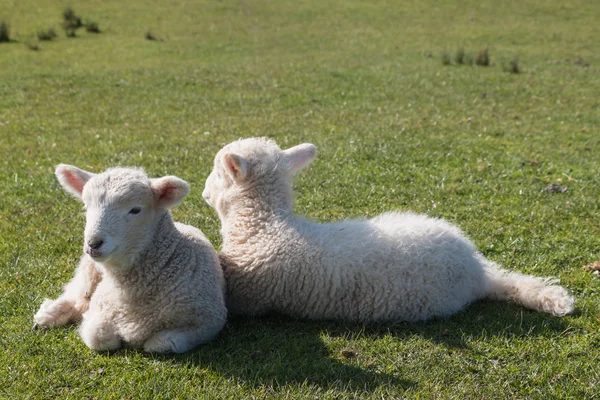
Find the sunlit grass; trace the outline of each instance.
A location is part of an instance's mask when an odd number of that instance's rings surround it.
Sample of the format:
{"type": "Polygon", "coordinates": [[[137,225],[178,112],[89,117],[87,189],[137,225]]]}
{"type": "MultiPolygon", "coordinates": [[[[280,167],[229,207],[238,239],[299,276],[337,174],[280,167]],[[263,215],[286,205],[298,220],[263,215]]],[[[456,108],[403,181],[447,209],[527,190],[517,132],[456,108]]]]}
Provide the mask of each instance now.
{"type": "Polygon", "coordinates": [[[599,280],[581,267],[600,258],[600,97],[598,5],[593,2],[525,1],[411,2],[307,1],[109,1],[80,3],[0,0],[1,19],[9,23],[12,42],[0,44],[0,319],[0,397],[19,398],[253,398],[404,398],[591,398],[600,383],[598,364],[600,353],[599,280]],[[486,256],[508,268],[543,276],[557,276],[577,297],[576,315],[558,319],[503,303],[480,302],[450,319],[421,324],[366,326],[276,318],[231,321],[216,341],[182,356],[152,356],[129,350],[99,355],[84,347],[73,326],[44,332],[31,332],[32,316],[44,297],[56,297],[71,275],[80,254],[84,222],[79,204],[61,190],[52,173],[57,163],[68,163],[97,172],[114,165],[141,165],[152,175],[174,174],[190,182],[193,191],[173,213],[177,219],[200,227],[217,247],[220,243],[218,218],[200,196],[215,153],[227,142],[249,136],[270,136],[284,147],[308,141],[319,147],[318,159],[297,179],[297,211],[319,221],[373,215],[386,210],[410,210],[448,219],[463,228],[486,256]],[[63,10],[71,5],[83,19],[98,22],[102,35],[78,30],[76,38],[67,38],[61,28],[63,10]],[[463,49],[472,56],[487,47],[491,66],[441,65],[442,56],[463,49]],[[59,35],[33,52],[23,45],[41,30],[54,29],[59,35]],[[505,73],[502,65],[518,57],[520,74],[505,73]],[[569,188],[564,194],[541,191],[552,182],[569,188]],[[147,31],[160,40],[146,40],[147,31]]]}

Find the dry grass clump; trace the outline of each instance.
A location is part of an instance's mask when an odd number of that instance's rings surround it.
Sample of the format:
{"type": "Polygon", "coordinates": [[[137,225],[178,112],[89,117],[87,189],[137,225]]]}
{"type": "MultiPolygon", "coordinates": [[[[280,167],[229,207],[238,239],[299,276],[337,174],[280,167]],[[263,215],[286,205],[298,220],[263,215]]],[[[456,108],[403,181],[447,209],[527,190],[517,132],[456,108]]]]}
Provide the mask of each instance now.
{"type": "Polygon", "coordinates": [[[0,21],[0,42],[10,42],[10,32],[8,24],[4,21],[0,21]]]}
{"type": "Polygon", "coordinates": [[[487,48],[484,49],[480,51],[475,59],[475,64],[479,66],[490,66],[490,57],[489,52],[487,48]]]}
{"type": "Polygon", "coordinates": [[[63,22],[62,26],[66,33],[67,37],[76,37],[76,31],[83,26],[83,24],[80,16],[77,16],[72,8],[68,8],[63,11],[63,22]]]}
{"type": "Polygon", "coordinates": [[[56,32],[53,28],[51,28],[47,30],[40,30],[37,32],[37,36],[38,40],[43,41],[51,41],[57,37],[58,36],[56,32]]]}

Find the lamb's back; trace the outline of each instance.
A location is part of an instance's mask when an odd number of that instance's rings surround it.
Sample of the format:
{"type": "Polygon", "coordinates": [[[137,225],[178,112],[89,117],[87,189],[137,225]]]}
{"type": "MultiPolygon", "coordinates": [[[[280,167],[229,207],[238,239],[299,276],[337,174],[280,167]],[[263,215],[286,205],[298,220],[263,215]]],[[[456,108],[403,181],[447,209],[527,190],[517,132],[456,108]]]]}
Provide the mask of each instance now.
{"type": "MultiPolygon", "coordinates": [[[[453,258],[462,259],[472,257],[476,252],[473,245],[458,228],[446,221],[412,213],[388,212],[371,219],[350,219],[334,223],[322,224],[304,222],[303,236],[307,238],[307,247],[318,248],[320,261],[334,267],[364,271],[366,267],[373,272],[384,272],[392,268],[397,271],[433,263],[437,264],[446,262],[453,258]]],[[[306,255],[316,253],[307,250],[306,255]]]]}
{"type": "Polygon", "coordinates": [[[476,297],[475,291],[483,275],[472,244],[458,228],[444,221],[417,214],[392,212],[383,214],[370,220],[354,219],[328,224],[318,224],[298,219],[297,231],[299,235],[293,240],[286,239],[285,254],[278,266],[287,274],[285,291],[291,295],[283,294],[281,306],[285,312],[302,317],[315,318],[341,318],[357,320],[383,320],[396,319],[415,320],[429,318],[431,314],[444,315],[463,305],[465,297],[476,297]],[[446,297],[448,304],[437,302],[433,293],[446,297]],[[456,296],[448,293],[457,292],[456,296]]]}

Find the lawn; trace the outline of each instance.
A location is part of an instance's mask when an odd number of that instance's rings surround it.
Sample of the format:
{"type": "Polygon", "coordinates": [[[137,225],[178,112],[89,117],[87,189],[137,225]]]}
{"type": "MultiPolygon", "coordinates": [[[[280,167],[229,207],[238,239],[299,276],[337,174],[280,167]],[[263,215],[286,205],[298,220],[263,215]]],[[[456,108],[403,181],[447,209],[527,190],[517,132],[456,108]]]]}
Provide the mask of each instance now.
{"type": "Polygon", "coordinates": [[[0,398],[487,398],[592,398],[600,394],[600,279],[581,267],[600,259],[600,3],[592,1],[527,0],[409,1],[306,0],[94,1],[0,0],[0,19],[8,22],[13,40],[0,46],[0,398]],[[72,274],[81,252],[84,222],[80,204],[62,191],[53,174],[56,163],[68,163],[97,172],[114,165],[143,166],[151,176],[174,174],[190,182],[193,191],[174,212],[175,219],[200,227],[218,248],[220,241],[218,218],[200,196],[218,148],[240,137],[269,136],[285,147],[311,141],[320,149],[316,160],[295,182],[297,211],[319,221],[372,216],[386,210],[409,210],[447,219],[460,226],[487,257],[511,269],[542,276],[556,276],[577,296],[576,314],[560,319],[509,304],[483,300],[449,319],[417,324],[360,325],[335,322],[308,322],[275,317],[254,320],[232,319],[214,342],[179,356],[157,356],[126,349],[112,354],[91,352],[80,340],[74,327],[32,332],[32,318],[44,297],[56,297],[72,274]],[[62,11],[70,5],[84,20],[97,22],[102,34],[78,30],[76,38],[67,38],[61,28],[62,11]],[[461,48],[472,58],[488,47],[491,66],[456,65],[455,55],[461,48]],[[59,35],[52,41],[37,42],[36,31],[53,27],[59,35]],[[518,57],[519,74],[505,71],[506,64],[518,57]],[[566,193],[543,191],[550,183],[566,187],[566,193]],[[441,63],[446,55],[453,65],[441,63]]]}

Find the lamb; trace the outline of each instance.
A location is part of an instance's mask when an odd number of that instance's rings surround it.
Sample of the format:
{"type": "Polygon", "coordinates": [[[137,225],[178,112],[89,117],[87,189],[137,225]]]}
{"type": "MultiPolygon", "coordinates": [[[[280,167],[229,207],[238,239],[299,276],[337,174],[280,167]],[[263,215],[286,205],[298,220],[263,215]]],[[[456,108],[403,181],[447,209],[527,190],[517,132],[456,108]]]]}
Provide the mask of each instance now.
{"type": "Polygon", "coordinates": [[[446,221],[412,213],[388,212],[371,219],[356,219],[333,223],[319,224],[294,215],[292,201],[292,177],[313,160],[316,154],[316,147],[311,144],[302,144],[283,151],[273,141],[263,138],[249,138],[228,144],[217,153],[212,171],[207,179],[203,197],[219,214],[223,243],[220,258],[226,280],[228,309],[231,314],[258,316],[270,313],[278,313],[305,319],[337,319],[359,322],[421,321],[433,318],[450,316],[476,300],[487,298],[514,302],[531,309],[561,316],[571,313],[574,308],[574,298],[553,279],[535,277],[505,270],[483,256],[459,229],[446,221]]]}
{"type": "Polygon", "coordinates": [[[216,251],[200,230],[194,227],[174,222],[169,209],[179,204],[189,191],[189,185],[173,175],[150,180],[142,169],[126,168],[113,168],[99,174],[94,174],[69,165],[61,165],[56,168],[56,176],[65,190],[84,202],[86,211],[84,251],[73,279],[65,286],[63,294],[56,300],[46,299],[34,317],[36,327],[51,327],[81,321],[79,333],[86,345],[93,350],[114,350],[124,345],[150,352],[165,353],[181,353],[214,338],[226,323],[225,284],[216,251]]]}

